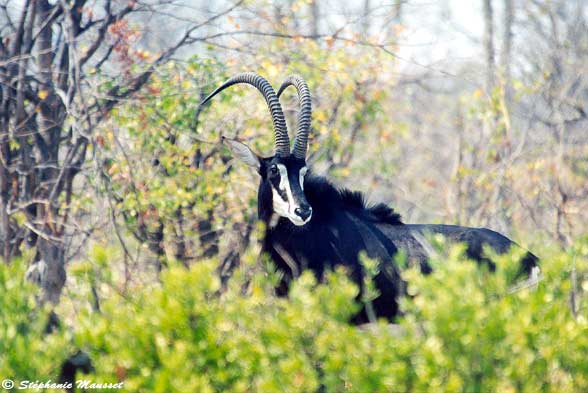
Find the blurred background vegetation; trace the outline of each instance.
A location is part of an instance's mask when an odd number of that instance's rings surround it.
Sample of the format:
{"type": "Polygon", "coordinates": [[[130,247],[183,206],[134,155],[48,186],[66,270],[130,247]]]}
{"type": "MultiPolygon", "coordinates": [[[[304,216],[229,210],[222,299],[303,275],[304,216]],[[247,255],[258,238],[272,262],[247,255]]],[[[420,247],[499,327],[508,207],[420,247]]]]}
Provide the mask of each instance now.
{"type": "MultiPolygon", "coordinates": [[[[89,352],[102,379],[127,381],[128,391],[315,391],[418,391],[428,389],[474,391],[586,391],[588,374],[580,356],[588,345],[586,327],[588,192],[588,55],[588,6],[584,1],[442,0],[434,2],[357,0],[342,3],[328,0],[207,2],[170,0],[136,1],[96,1],[0,0],[0,244],[4,261],[0,276],[1,329],[0,376],[28,379],[56,378],[65,355],[81,348],[89,352]],[[240,71],[257,71],[277,87],[289,73],[299,73],[309,82],[315,107],[308,156],[314,170],[339,184],[366,191],[371,200],[389,203],[410,223],[430,222],[490,227],[516,240],[542,257],[545,277],[535,292],[525,289],[509,294],[507,271],[491,276],[461,262],[457,253],[444,253],[436,273],[426,279],[407,271],[414,297],[407,301],[401,338],[383,325],[367,332],[345,325],[356,289],[337,272],[319,286],[307,275],[297,283],[290,302],[270,295],[274,276],[257,257],[256,174],[234,162],[219,142],[222,135],[246,141],[260,153],[271,154],[273,139],[266,104],[254,89],[242,87],[223,94],[195,118],[198,102],[229,76],[240,71]],[[44,330],[52,308],[62,322],[51,335],[44,330]],[[23,281],[25,272],[41,291],[23,281]]],[[[290,91],[281,99],[292,130],[297,111],[297,97],[290,91]]]]}

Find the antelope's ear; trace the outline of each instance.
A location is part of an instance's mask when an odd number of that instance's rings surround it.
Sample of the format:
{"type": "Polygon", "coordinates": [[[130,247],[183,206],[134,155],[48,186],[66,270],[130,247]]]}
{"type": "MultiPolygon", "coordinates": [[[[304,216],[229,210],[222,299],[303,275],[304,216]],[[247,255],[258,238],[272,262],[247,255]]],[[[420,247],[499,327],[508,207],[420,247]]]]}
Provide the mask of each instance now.
{"type": "Polygon", "coordinates": [[[233,156],[259,172],[260,166],[261,166],[260,159],[248,146],[243,143],[233,139],[222,137],[223,142],[229,149],[232,152],[233,156]]]}

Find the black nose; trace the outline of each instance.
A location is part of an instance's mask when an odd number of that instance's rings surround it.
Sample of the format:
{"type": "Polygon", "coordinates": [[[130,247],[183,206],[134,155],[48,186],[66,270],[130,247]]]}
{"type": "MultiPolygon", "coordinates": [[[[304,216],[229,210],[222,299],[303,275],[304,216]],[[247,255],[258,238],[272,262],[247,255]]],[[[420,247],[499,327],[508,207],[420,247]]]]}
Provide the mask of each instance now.
{"type": "Polygon", "coordinates": [[[309,218],[311,216],[312,212],[312,208],[308,205],[301,205],[301,206],[295,209],[295,213],[303,220],[305,220],[309,218]]]}

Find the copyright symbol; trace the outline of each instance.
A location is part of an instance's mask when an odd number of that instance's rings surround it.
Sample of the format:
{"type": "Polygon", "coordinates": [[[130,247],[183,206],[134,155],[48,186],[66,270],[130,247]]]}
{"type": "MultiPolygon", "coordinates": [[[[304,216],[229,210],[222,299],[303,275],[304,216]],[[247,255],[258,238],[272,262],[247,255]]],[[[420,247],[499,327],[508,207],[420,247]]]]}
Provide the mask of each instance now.
{"type": "Polygon", "coordinates": [[[14,383],[13,381],[9,379],[4,379],[1,384],[2,388],[7,389],[12,389],[14,387],[14,383]]]}

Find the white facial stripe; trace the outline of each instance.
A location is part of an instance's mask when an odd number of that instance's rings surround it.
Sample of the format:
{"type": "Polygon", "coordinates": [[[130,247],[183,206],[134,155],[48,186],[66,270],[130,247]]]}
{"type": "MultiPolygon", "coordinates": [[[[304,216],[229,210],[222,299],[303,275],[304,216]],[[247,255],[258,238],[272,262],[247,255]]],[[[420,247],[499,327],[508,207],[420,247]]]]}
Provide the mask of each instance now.
{"type": "Polygon", "coordinates": [[[287,168],[282,164],[277,164],[277,167],[279,171],[280,175],[280,181],[279,186],[280,190],[284,190],[288,181],[287,168]]]}
{"type": "Polygon", "coordinates": [[[287,218],[296,225],[303,225],[309,220],[302,220],[299,216],[295,214],[295,209],[300,206],[295,205],[288,177],[287,168],[282,164],[276,164],[280,174],[280,182],[278,186],[281,192],[285,192],[287,196],[287,200],[283,199],[278,191],[272,187],[273,204],[274,212],[283,217],[287,218]]]}
{"type": "Polygon", "coordinates": [[[289,183],[287,168],[282,164],[277,164],[280,173],[280,177],[281,177],[279,186],[281,190],[285,190],[288,199],[288,203],[290,207],[292,212],[293,212],[296,206],[294,206],[294,201],[293,196],[291,191],[290,182],[289,183]]]}
{"type": "Polygon", "coordinates": [[[301,189],[304,190],[304,178],[307,172],[307,167],[304,167],[300,169],[299,174],[299,181],[301,189]]]}
{"type": "MultiPolygon", "coordinates": [[[[291,216],[289,206],[289,202],[283,199],[280,192],[279,192],[272,187],[273,202],[274,212],[278,213],[280,216],[289,217],[291,216]]],[[[284,165],[278,164],[277,167],[279,171],[280,175],[280,182],[278,186],[279,190],[284,191],[288,183],[287,170],[284,165]]]]}
{"type": "MultiPolygon", "coordinates": [[[[273,188],[272,189],[273,203],[273,207],[274,213],[280,216],[287,218],[296,225],[303,225],[307,222],[304,221],[294,213],[291,213],[289,207],[290,207],[289,203],[283,200],[278,192],[273,188]]],[[[273,226],[278,223],[274,222],[273,226]]]]}
{"type": "Polygon", "coordinates": [[[274,212],[279,214],[280,215],[285,217],[289,217],[290,216],[289,211],[289,207],[288,202],[283,200],[279,193],[273,188],[272,187],[273,204],[274,212]]]}

